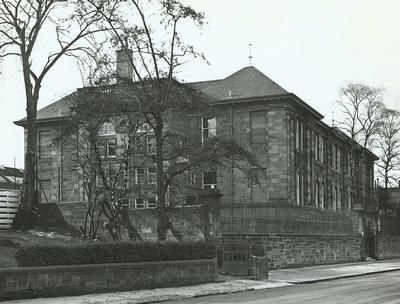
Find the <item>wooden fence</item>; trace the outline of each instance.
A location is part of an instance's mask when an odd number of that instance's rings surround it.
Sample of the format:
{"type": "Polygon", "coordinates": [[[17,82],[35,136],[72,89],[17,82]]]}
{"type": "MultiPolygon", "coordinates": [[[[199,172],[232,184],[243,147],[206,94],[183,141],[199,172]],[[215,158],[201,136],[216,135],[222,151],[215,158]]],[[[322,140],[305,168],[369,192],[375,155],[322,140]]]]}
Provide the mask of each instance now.
{"type": "Polygon", "coordinates": [[[20,194],[18,190],[0,190],[0,229],[11,229],[13,221],[19,208],[20,204],[20,194]]]}

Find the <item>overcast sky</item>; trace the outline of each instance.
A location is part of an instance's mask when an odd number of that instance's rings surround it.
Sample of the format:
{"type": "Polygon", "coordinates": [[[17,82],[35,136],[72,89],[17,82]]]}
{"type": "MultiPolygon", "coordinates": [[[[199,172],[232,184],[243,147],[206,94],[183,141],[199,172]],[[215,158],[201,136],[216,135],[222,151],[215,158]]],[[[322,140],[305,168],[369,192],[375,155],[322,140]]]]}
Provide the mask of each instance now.
{"type": "MultiPolygon", "coordinates": [[[[245,1],[234,0],[187,0],[195,9],[205,12],[207,23],[200,32],[190,32],[190,39],[196,46],[198,50],[205,53],[210,65],[198,61],[188,63],[179,75],[180,80],[193,81],[223,78],[248,65],[249,43],[252,43],[253,65],[288,91],[293,92],[324,115],[326,122],[330,124],[332,120],[332,110],[340,87],[347,81],[363,82],[372,86],[380,86],[385,88],[385,102],[388,107],[400,110],[400,85],[399,81],[400,69],[400,1],[394,0],[252,0],[245,1]]],[[[9,57],[0,64],[0,140],[0,165],[13,166],[14,156],[18,168],[23,168],[23,130],[11,122],[25,117],[25,99],[20,64],[17,59],[9,57]]],[[[60,61],[48,75],[42,87],[39,103],[39,109],[82,86],[82,82],[78,71],[70,59],[60,61]]]]}

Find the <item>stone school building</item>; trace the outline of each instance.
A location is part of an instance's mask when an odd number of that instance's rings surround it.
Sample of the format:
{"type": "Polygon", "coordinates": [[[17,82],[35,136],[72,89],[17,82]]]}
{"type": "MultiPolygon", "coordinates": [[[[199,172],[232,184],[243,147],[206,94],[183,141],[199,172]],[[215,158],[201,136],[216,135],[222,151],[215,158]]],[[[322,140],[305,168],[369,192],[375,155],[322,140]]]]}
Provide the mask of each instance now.
{"type": "MultiPolygon", "coordinates": [[[[322,114],[293,93],[288,92],[253,66],[247,66],[223,79],[186,83],[207,96],[214,111],[213,115],[200,115],[192,117],[192,125],[202,137],[216,134],[233,138],[256,155],[261,166],[252,170],[260,183],[254,184],[249,182],[240,170],[228,166],[216,171],[204,172],[195,180],[199,189],[217,189],[223,195],[213,208],[211,219],[218,239],[223,242],[257,243],[263,247],[273,266],[277,268],[361,260],[366,257],[375,257],[379,246],[376,237],[375,215],[371,211],[374,201],[374,162],[378,157],[357,145],[355,149],[355,156],[360,164],[355,177],[355,191],[351,189],[351,172],[350,155],[353,144],[350,138],[338,129],[324,124],[322,114]]],[[[87,198],[77,172],[66,159],[66,155],[74,152],[72,147],[51,144],[61,133],[69,118],[70,98],[65,97],[38,111],[37,117],[38,129],[38,181],[40,191],[39,204],[56,204],[67,221],[77,227],[83,220],[84,203],[87,198]]],[[[156,229],[155,216],[156,200],[138,200],[134,190],[126,202],[133,224],[146,240],[154,238],[156,229]]],[[[190,205],[177,210],[174,220],[186,239],[204,238],[204,224],[201,218],[201,207],[190,205]]],[[[116,127],[109,123],[99,128],[107,134],[104,149],[107,157],[117,157],[121,138],[116,127]]],[[[130,176],[133,185],[145,177],[155,173],[149,168],[143,168],[130,176]]],[[[19,126],[26,127],[26,119],[15,122],[19,126]]],[[[125,66],[119,66],[116,71],[126,70],[125,66]]],[[[151,145],[151,135],[146,142],[151,145]]]]}

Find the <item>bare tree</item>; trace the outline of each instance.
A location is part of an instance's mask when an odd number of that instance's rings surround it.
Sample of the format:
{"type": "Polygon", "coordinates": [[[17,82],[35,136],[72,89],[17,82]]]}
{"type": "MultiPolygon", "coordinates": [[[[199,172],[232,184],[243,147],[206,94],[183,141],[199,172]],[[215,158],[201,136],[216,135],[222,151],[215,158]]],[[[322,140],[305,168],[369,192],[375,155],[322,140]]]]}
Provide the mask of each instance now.
{"type": "Polygon", "coordinates": [[[105,26],[111,28],[109,32],[114,42],[124,50],[133,70],[134,78],[139,84],[136,88],[141,87],[140,96],[136,91],[135,106],[154,133],[155,139],[155,147],[154,160],[156,167],[158,203],[157,201],[158,223],[157,231],[160,240],[165,240],[171,223],[166,204],[166,195],[170,180],[165,178],[164,142],[169,137],[165,135],[166,124],[164,120],[166,113],[177,107],[177,103],[171,103],[171,93],[175,84],[174,76],[178,67],[191,57],[203,56],[193,50],[192,46],[185,44],[182,36],[177,29],[189,21],[196,25],[202,25],[204,18],[203,14],[198,12],[176,0],[163,0],[154,2],[148,1],[142,2],[135,0],[125,1],[121,0],[113,1],[88,0],[98,12],[102,15],[105,26]],[[158,12],[161,19],[154,20],[150,15],[158,12]],[[128,13],[133,17],[133,21],[126,18],[128,13]],[[130,52],[132,47],[134,53],[130,52]]]}
{"type": "Polygon", "coordinates": [[[346,134],[350,136],[353,141],[365,148],[372,148],[372,142],[378,133],[381,124],[383,105],[382,101],[383,97],[383,90],[380,88],[375,88],[359,83],[350,82],[339,90],[339,98],[337,102],[344,117],[343,121],[339,121],[339,128],[343,130],[346,134]]]}
{"type": "MultiPolygon", "coordinates": [[[[64,142],[65,146],[71,147],[73,152],[69,154],[70,166],[75,168],[79,175],[84,189],[87,206],[84,225],[80,229],[84,238],[93,239],[97,237],[100,220],[106,219],[105,227],[113,240],[120,240],[122,236],[122,226],[127,230],[131,240],[141,240],[140,235],[131,224],[124,200],[128,197],[131,190],[129,186],[129,177],[135,155],[132,151],[137,141],[137,131],[140,124],[137,118],[131,113],[127,113],[118,98],[110,98],[110,88],[94,87],[79,89],[77,93],[69,96],[72,105],[70,109],[70,118],[66,124],[63,132],[58,139],[64,142]],[[112,145],[106,138],[113,134],[112,145]],[[122,137],[123,143],[119,142],[122,137]],[[112,155],[108,154],[112,151],[112,155]]],[[[141,165],[135,162],[136,167],[141,165]]]]}
{"type": "Polygon", "coordinates": [[[23,205],[20,215],[21,223],[26,226],[31,225],[32,221],[31,209],[36,185],[36,169],[35,164],[36,160],[37,140],[36,116],[41,87],[45,77],[62,56],[67,55],[75,56],[79,52],[90,52],[90,44],[86,44],[91,36],[102,29],[93,27],[99,19],[95,10],[90,11],[86,9],[83,1],[71,0],[62,5],[56,2],[66,2],[59,0],[0,0],[0,57],[15,56],[20,58],[21,62],[26,100],[27,122],[27,147],[25,157],[25,167],[23,205]],[[37,50],[43,29],[49,26],[55,33],[54,41],[49,41],[47,45],[54,43],[58,46],[56,50],[50,51],[42,64],[41,52],[37,50]]]}
{"type": "Polygon", "coordinates": [[[353,202],[357,196],[358,188],[356,177],[364,167],[365,149],[371,149],[375,140],[377,139],[382,122],[382,115],[384,107],[382,102],[383,96],[383,89],[372,87],[359,83],[349,82],[339,90],[339,98],[337,102],[344,116],[343,120],[339,122],[338,127],[344,131],[351,139],[350,154],[351,192],[353,202]],[[356,153],[362,146],[361,154],[356,157],[356,153]]]}
{"type": "Polygon", "coordinates": [[[386,109],[384,115],[383,114],[382,124],[379,130],[378,147],[380,159],[377,164],[378,166],[378,174],[382,177],[384,184],[384,188],[386,189],[391,186],[397,185],[398,177],[400,166],[400,114],[398,111],[386,109]]]}

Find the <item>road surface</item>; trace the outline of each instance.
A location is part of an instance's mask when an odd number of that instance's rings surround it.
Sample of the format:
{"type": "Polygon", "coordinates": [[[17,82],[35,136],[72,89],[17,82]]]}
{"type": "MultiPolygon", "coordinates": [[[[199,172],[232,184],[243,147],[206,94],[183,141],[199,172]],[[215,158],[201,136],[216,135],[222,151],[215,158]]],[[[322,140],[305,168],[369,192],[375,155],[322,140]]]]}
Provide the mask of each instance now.
{"type": "Polygon", "coordinates": [[[378,304],[400,303],[400,271],[394,271],[380,274],[363,276],[357,277],[302,285],[298,285],[269,289],[222,295],[202,297],[178,301],[169,301],[164,303],[170,304],[175,303],[183,304],[212,303],[240,303],[263,304],[269,303],[284,304],[305,303],[309,304],[320,303],[326,304],[333,303],[345,303],[358,304],[365,303],[378,304]]]}

